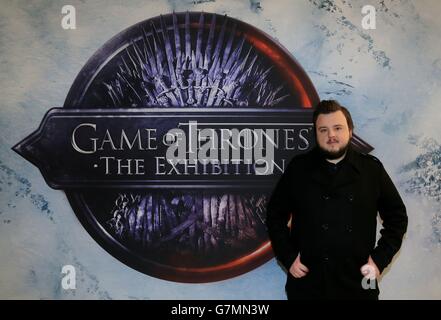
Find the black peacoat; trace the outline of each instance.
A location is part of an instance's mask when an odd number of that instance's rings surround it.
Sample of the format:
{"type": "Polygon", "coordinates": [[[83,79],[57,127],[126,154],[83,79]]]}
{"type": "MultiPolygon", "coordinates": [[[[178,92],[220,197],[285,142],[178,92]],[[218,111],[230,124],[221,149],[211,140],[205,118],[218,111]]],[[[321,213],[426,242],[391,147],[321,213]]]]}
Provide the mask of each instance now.
{"type": "Polygon", "coordinates": [[[327,299],[339,298],[378,299],[378,283],[367,289],[362,284],[361,266],[366,264],[370,255],[381,272],[390,262],[401,246],[403,236],[407,228],[408,220],[405,206],[397,190],[379,159],[369,155],[364,155],[350,148],[345,157],[336,167],[325,160],[316,147],[307,153],[294,157],[287,167],[273,192],[267,207],[267,227],[273,250],[277,258],[288,271],[299,253],[301,262],[309,268],[308,274],[302,278],[295,278],[288,272],[286,287],[288,298],[312,298],[327,299]],[[382,221],[381,238],[376,242],[378,212],[382,221]],[[290,227],[286,224],[292,216],[290,227]]]}

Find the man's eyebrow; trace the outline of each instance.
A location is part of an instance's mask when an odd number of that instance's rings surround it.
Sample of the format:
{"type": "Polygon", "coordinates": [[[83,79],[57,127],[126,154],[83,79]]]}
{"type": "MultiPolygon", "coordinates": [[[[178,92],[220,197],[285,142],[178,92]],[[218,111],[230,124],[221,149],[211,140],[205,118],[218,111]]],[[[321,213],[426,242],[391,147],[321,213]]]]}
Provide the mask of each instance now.
{"type": "MultiPolygon", "coordinates": [[[[332,125],[332,127],[342,127],[345,125],[343,124],[334,124],[336,125],[332,125]]],[[[319,126],[318,129],[329,128],[326,126],[319,126]]]]}

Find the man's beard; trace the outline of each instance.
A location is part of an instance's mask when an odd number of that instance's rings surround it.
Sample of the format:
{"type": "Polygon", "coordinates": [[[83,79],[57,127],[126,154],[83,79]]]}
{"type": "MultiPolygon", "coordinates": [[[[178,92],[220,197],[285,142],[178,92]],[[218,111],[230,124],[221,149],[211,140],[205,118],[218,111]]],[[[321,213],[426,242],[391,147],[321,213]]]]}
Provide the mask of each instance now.
{"type": "Polygon", "coordinates": [[[339,150],[334,151],[330,151],[323,148],[322,148],[318,142],[316,142],[317,145],[321,155],[326,159],[330,160],[334,160],[339,158],[343,156],[347,151],[349,147],[351,139],[349,139],[347,143],[343,146],[338,149],[339,150]]]}

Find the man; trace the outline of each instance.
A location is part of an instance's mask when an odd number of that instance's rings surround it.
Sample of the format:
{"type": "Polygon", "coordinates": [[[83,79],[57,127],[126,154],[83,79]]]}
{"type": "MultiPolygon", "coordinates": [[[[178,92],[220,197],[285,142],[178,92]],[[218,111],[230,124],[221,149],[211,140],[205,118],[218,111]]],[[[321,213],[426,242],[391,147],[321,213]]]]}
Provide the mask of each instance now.
{"type": "Polygon", "coordinates": [[[289,299],[378,299],[379,289],[375,280],[389,264],[401,245],[403,236],[406,232],[408,219],[405,206],[398,192],[380,161],[375,157],[358,153],[350,147],[353,130],[353,123],[350,114],[346,108],[331,100],[320,102],[314,111],[313,121],[316,138],[316,147],[307,153],[294,157],[285,170],[274,191],[267,207],[267,226],[273,249],[277,258],[288,271],[286,290],[289,299]],[[383,227],[380,239],[376,245],[377,212],[381,215],[383,227]]]}

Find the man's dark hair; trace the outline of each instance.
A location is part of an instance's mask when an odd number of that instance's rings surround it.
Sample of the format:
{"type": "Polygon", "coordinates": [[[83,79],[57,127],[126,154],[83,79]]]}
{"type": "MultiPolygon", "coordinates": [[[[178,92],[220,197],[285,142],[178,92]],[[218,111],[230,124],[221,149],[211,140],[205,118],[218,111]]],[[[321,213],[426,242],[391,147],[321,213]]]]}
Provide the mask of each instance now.
{"type": "Polygon", "coordinates": [[[313,116],[313,123],[314,127],[316,126],[316,122],[319,115],[322,114],[329,114],[334,112],[341,111],[344,115],[347,121],[348,127],[352,131],[354,126],[353,123],[352,118],[349,112],[345,107],[341,105],[335,100],[321,100],[317,105],[314,111],[313,116]]]}

